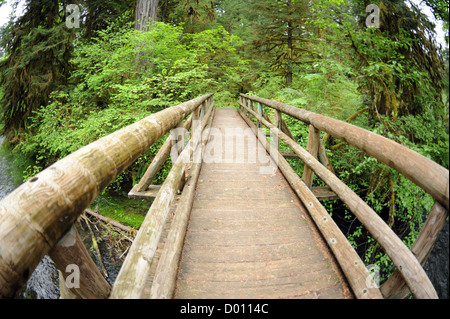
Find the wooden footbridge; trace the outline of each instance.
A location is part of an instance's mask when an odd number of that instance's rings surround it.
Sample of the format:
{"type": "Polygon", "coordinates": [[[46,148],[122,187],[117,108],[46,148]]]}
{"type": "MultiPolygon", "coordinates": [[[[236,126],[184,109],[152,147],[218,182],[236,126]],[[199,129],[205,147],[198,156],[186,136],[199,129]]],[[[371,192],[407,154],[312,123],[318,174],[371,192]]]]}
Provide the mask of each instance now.
{"type": "Polygon", "coordinates": [[[411,292],[415,298],[437,298],[436,292],[422,267],[448,215],[449,191],[449,171],[425,157],[388,139],[347,123],[278,102],[241,94],[239,108],[215,109],[211,93],[175,106],[165,109],[82,148],[39,173],[14,191],[0,202],[0,296],[14,299],[44,255],[48,254],[60,270],[61,296],[68,298],[402,298],[411,292]],[[411,249],[407,248],[386,223],[359,197],[334,174],[320,137],[320,130],[356,147],[401,173],[434,197],[435,203],[419,236],[411,249]],[[130,192],[129,197],[153,198],[152,204],[112,287],[107,283],[86,251],[73,224],[98,195],[123,171],[138,159],[150,146],[171,131],[142,179],[130,192]],[[379,287],[358,255],[321,204],[320,199],[340,198],[384,249],[396,267],[394,274],[379,287]],[[307,150],[297,144],[283,119],[283,114],[294,118],[310,126],[307,150]],[[170,154],[173,168],[161,186],[152,185],[154,177],[170,154]],[[305,163],[303,177],[298,176],[286,161],[287,156],[296,156],[305,163]],[[314,174],[329,186],[323,188],[311,187],[314,174]],[[293,151],[279,152],[280,139],[293,151]],[[263,105],[274,110],[272,119],[265,113],[263,105]],[[66,285],[74,275],[78,276],[77,285],[66,285]]]}

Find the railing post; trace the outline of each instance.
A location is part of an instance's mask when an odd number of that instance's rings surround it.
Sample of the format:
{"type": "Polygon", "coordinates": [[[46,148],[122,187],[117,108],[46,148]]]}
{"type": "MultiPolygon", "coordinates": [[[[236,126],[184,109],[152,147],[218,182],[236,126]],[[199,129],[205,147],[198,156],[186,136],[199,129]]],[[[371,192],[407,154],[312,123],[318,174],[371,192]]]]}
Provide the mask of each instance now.
{"type": "MultiPolygon", "coordinates": [[[[314,125],[309,125],[309,134],[308,138],[307,151],[315,158],[317,158],[318,153],[319,149],[320,137],[320,131],[313,126],[314,125]]],[[[305,161],[305,164],[302,179],[306,185],[310,188],[311,188],[314,175],[313,171],[305,161]]]]}
{"type": "MultiPolygon", "coordinates": [[[[274,124],[277,128],[281,130],[282,128],[282,112],[278,110],[274,110],[275,112],[274,124]]],[[[281,139],[277,138],[277,150],[280,150],[280,140],[281,139]]]]}
{"type": "MultiPolygon", "coordinates": [[[[258,113],[261,117],[263,116],[263,112],[261,103],[258,102],[258,106],[257,109],[258,113]]],[[[261,129],[262,127],[261,121],[258,120],[258,129],[261,129]]]]}
{"type": "Polygon", "coordinates": [[[319,140],[319,144],[318,157],[319,161],[326,167],[334,174],[335,173],[331,163],[326,152],[326,150],[323,142],[321,141],[323,140],[319,140]]]}
{"type": "Polygon", "coordinates": [[[207,101],[205,101],[200,105],[199,109],[200,107],[200,118],[203,118],[204,114],[205,114],[205,110],[207,106],[207,101]]]}

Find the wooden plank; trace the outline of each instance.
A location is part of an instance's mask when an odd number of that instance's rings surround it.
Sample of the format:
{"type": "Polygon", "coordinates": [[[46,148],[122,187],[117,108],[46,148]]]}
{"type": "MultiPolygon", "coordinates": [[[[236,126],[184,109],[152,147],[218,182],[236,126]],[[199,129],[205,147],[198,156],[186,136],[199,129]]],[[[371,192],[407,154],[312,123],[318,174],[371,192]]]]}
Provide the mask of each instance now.
{"type": "MultiPolygon", "coordinates": [[[[182,261],[187,263],[192,262],[215,263],[258,262],[281,260],[287,260],[287,258],[302,258],[305,260],[310,257],[317,260],[324,258],[324,255],[319,252],[309,240],[307,243],[297,241],[288,243],[269,245],[248,245],[246,250],[239,246],[215,245],[201,245],[193,246],[187,240],[184,248],[182,261]]],[[[180,268],[180,272],[184,272],[184,263],[180,268]]],[[[303,264],[298,264],[299,272],[303,264]]]]}
{"type": "Polygon", "coordinates": [[[214,218],[212,214],[204,216],[199,216],[194,220],[190,222],[189,227],[192,232],[203,230],[208,231],[222,231],[229,232],[233,231],[240,232],[248,231],[251,227],[256,231],[260,231],[264,232],[269,231],[284,231],[291,232],[297,230],[301,227],[308,227],[308,223],[306,221],[304,216],[288,219],[282,216],[278,218],[263,218],[260,216],[255,214],[255,216],[247,215],[243,218],[238,218],[241,216],[230,216],[230,214],[221,214],[217,213],[214,218]]]}
{"type": "Polygon", "coordinates": [[[297,227],[291,231],[285,230],[280,231],[279,229],[271,230],[254,230],[253,224],[250,228],[240,231],[235,230],[225,231],[222,230],[218,231],[205,230],[191,231],[189,234],[190,244],[198,246],[202,245],[227,246],[234,245],[232,246],[263,245],[273,245],[289,243],[304,240],[314,240],[313,236],[301,227],[297,227]]]}
{"type": "MultiPolygon", "coordinates": [[[[276,132],[279,136],[293,151],[297,153],[302,160],[313,169],[316,174],[333,190],[355,215],[383,248],[402,274],[411,290],[416,298],[437,298],[436,292],[427,275],[413,254],[391,229],[386,224],[377,213],[372,210],[362,199],[319,162],[309,153],[282,132],[266,121],[262,119],[262,123],[276,132]]],[[[285,161],[282,157],[279,161],[279,165],[285,161]]],[[[255,116],[259,116],[255,112],[250,111],[255,116]]]]}
{"type": "MultiPolygon", "coordinates": [[[[269,197],[266,192],[274,191],[270,187],[266,187],[242,188],[241,187],[235,188],[224,188],[217,184],[212,187],[211,191],[205,192],[199,192],[195,199],[200,200],[212,200],[218,197],[224,200],[256,200],[260,199],[263,200],[269,197]]],[[[284,200],[289,201],[292,197],[289,193],[283,192],[276,192],[270,197],[274,200],[284,200]]]]}
{"type": "Polygon", "coordinates": [[[156,197],[161,188],[161,185],[151,185],[147,186],[147,190],[141,192],[137,190],[138,188],[138,184],[136,184],[128,194],[129,199],[130,198],[139,199],[154,200],[156,197]]]}
{"type": "Polygon", "coordinates": [[[292,257],[285,259],[259,261],[241,262],[186,262],[184,270],[180,275],[180,280],[201,281],[211,281],[215,282],[220,281],[224,282],[227,281],[252,281],[265,280],[275,278],[281,278],[291,276],[295,276],[299,274],[298,267],[299,264],[310,264],[306,272],[312,272],[329,269],[330,266],[325,258],[322,259],[318,262],[315,255],[310,255],[301,257],[292,257]]]}
{"type": "MultiPolygon", "coordinates": [[[[202,298],[206,295],[212,298],[230,298],[237,299],[244,298],[248,299],[273,298],[282,298],[298,296],[314,291],[319,292],[324,289],[339,286],[339,279],[334,275],[329,273],[329,269],[324,270],[310,271],[306,271],[279,278],[274,278],[254,280],[248,278],[234,281],[221,281],[195,280],[197,281],[180,279],[178,283],[180,290],[189,290],[191,293],[191,298],[202,298]],[[218,283],[223,288],[218,291],[217,288],[218,283]]],[[[338,291],[330,296],[323,295],[326,298],[342,298],[343,293],[342,286],[338,291]]]]}

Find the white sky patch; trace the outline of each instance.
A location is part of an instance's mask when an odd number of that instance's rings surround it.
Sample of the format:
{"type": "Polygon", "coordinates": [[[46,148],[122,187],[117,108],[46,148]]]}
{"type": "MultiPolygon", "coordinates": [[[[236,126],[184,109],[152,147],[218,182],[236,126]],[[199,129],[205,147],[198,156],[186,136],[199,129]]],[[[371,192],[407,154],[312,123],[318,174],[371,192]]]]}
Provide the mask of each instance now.
{"type": "MultiPolygon", "coordinates": [[[[13,10],[12,5],[14,1],[12,0],[8,0],[5,4],[0,7],[0,27],[3,26],[8,23],[11,14],[13,10]]],[[[24,0],[20,1],[17,8],[16,15],[17,16],[23,13],[24,7],[24,0]]]]}
{"type": "Polygon", "coordinates": [[[445,33],[443,29],[443,22],[435,19],[431,8],[422,0],[408,0],[411,2],[415,4],[420,9],[422,13],[426,15],[430,21],[436,24],[435,33],[436,31],[436,42],[440,44],[444,47],[448,45],[445,42],[445,33]]]}

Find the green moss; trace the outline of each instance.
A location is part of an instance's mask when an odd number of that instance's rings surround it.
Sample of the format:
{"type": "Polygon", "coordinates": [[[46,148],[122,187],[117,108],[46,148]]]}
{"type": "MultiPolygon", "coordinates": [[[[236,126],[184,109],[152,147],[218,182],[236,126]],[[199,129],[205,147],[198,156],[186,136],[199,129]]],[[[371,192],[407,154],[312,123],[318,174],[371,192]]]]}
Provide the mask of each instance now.
{"type": "Polygon", "coordinates": [[[126,196],[105,194],[98,197],[90,207],[91,210],[97,210],[102,215],[110,218],[124,225],[139,229],[151,204],[149,201],[137,199],[130,199],[126,196]]]}

